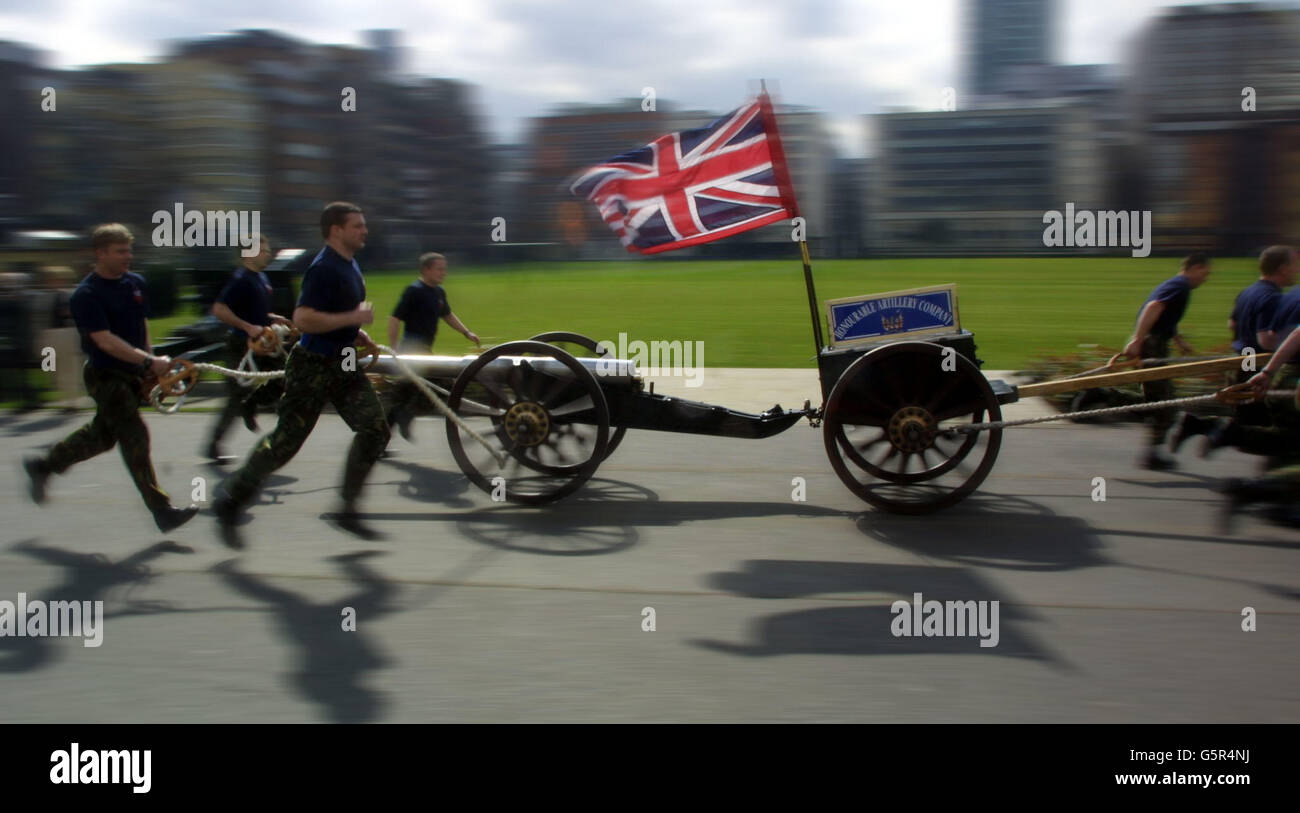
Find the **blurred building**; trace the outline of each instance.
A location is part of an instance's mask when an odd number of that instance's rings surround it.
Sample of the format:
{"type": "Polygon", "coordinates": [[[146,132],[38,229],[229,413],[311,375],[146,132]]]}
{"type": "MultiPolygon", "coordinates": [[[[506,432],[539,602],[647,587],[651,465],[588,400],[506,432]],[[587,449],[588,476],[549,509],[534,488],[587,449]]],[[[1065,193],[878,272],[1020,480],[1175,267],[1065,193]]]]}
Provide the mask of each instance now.
{"type": "Polygon", "coordinates": [[[1121,207],[1130,190],[1118,168],[1123,167],[1126,129],[1118,73],[1110,66],[1053,64],[1059,5],[1055,0],[967,0],[965,6],[966,92],[957,95],[953,110],[886,113],[873,117],[878,153],[865,189],[865,206],[870,212],[863,238],[870,253],[901,255],[947,254],[960,255],[1041,253],[1048,250],[1043,243],[1043,214],[1073,204],[1077,210],[1110,210],[1121,207]]]}
{"type": "Polygon", "coordinates": [[[1027,100],[954,112],[893,113],[877,116],[879,152],[867,204],[872,212],[867,239],[873,253],[966,255],[1043,252],[1043,212],[1063,209],[1069,201],[1079,209],[1104,209],[1106,170],[1100,132],[1090,107],[1067,100],[1027,100]]]}
{"type": "Polygon", "coordinates": [[[338,124],[330,115],[339,109],[339,95],[320,81],[326,61],[319,48],[275,32],[251,30],[179,43],[168,62],[200,61],[221,66],[233,84],[244,84],[255,94],[255,138],[259,143],[259,161],[246,167],[249,172],[260,172],[263,180],[261,220],[263,228],[282,244],[310,245],[319,241],[319,215],[324,203],[340,198],[336,168],[333,128],[338,124]]]}
{"type": "Polygon", "coordinates": [[[1126,102],[1134,154],[1133,167],[1153,215],[1158,250],[1206,249],[1217,253],[1251,254],[1270,242],[1300,242],[1300,9],[1255,3],[1171,7],[1151,22],[1135,40],[1126,102]],[[1247,88],[1253,89],[1254,110],[1243,109],[1247,88]]]}
{"type": "Polygon", "coordinates": [[[1055,62],[1054,34],[1058,16],[1059,0],[966,0],[963,10],[965,17],[964,24],[967,86],[964,94],[972,96],[1000,95],[1006,91],[1012,69],[1022,66],[1044,66],[1055,62]]]}

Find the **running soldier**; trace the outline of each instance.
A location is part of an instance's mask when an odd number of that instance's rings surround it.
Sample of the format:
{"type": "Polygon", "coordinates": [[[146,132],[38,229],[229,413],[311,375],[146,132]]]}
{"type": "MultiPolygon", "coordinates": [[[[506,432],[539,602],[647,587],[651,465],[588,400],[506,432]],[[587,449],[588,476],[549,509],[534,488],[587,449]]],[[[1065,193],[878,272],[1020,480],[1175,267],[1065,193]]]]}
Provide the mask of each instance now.
{"type": "MultiPolygon", "coordinates": [[[[406,288],[388,321],[387,329],[389,345],[403,353],[418,354],[430,354],[435,340],[439,319],[443,319],[455,330],[477,345],[480,338],[467,328],[451,310],[444,290],[441,286],[447,275],[447,262],[443,255],[430,252],[419,257],[420,278],[406,288]],[[399,330],[404,322],[405,329],[400,346],[398,342],[399,330]]],[[[387,418],[389,426],[397,425],[402,435],[408,442],[412,440],[410,425],[415,413],[415,407],[423,397],[416,386],[407,380],[395,386],[392,402],[387,418]]]]}
{"type": "Polygon", "coordinates": [[[30,478],[30,495],[37,504],[45,503],[48,478],[118,445],[126,467],[160,531],[166,532],[181,526],[195,515],[199,507],[176,508],[159,485],[150,456],[150,435],[139,413],[143,378],[148,374],[163,376],[171,367],[170,356],[152,356],[148,322],[149,309],[144,278],[129,271],[133,236],[125,226],[114,223],[95,227],[90,242],[96,260],[92,272],[81,281],[69,300],[70,311],[82,338],[82,346],[88,357],[83,374],[88,392],[97,405],[94,419],[51,448],[45,456],[24,459],[24,466],[30,478]]]}
{"type": "Polygon", "coordinates": [[[353,255],[365,246],[367,230],[362,209],[351,203],[335,202],[326,206],[321,217],[321,230],[326,243],[305,272],[293,321],[303,334],[286,362],[285,392],[278,405],[278,425],[257,443],[245,464],[221,484],[213,505],[225,543],[234,548],[243,547],[234,529],[239,515],[268,476],[293,458],[314,427],[325,404],[330,402],[354,433],[343,476],[341,510],[332,517],[339,528],[369,539],[380,536],[361,523],[356,506],[367,474],[386,447],[390,434],[380,402],[356,357],[355,343],[373,347],[373,342],[362,326],[373,322],[373,305],[365,300],[365,279],[353,255]]]}
{"type": "MultiPolygon", "coordinates": [[[[1191,355],[1194,351],[1178,331],[1178,325],[1190,301],[1191,291],[1204,283],[1211,273],[1209,256],[1197,251],[1182,260],[1179,274],[1160,284],[1148,298],[1139,313],[1135,329],[1124,349],[1124,354],[1130,358],[1161,359],[1168,357],[1170,341],[1175,342],[1184,354],[1191,355]]],[[[1161,449],[1165,441],[1165,436],[1175,419],[1175,409],[1163,409],[1149,417],[1149,445],[1141,462],[1144,467],[1154,470],[1166,470],[1176,467],[1176,462],[1161,449]]],[[[1142,387],[1146,403],[1174,398],[1174,387],[1171,380],[1143,382],[1142,387]]]]}
{"type": "MultiPolygon", "coordinates": [[[[1231,346],[1238,353],[1271,351],[1286,334],[1277,332],[1275,322],[1284,298],[1282,291],[1293,283],[1300,266],[1293,248],[1286,246],[1271,246],[1259,258],[1260,278],[1241,292],[1236,298],[1228,326],[1235,336],[1231,346]]],[[[1215,437],[1221,444],[1225,428],[1222,422],[1204,418],[1185,412],[1180,417],[1169,439],[1170,452],[1175,452],[1188,437],[1218,432],[1215,437]]],[[[1268,405],[1260,402],[1239,405],[1235,412],[1235,423],[1247,426],[1268,426],[1273,422],[1268,405]]],[[[1237,374],[1237,383],[1245,382],[1256,374],[1244,364],[1237,374]]]]}
{"type": "MultiPolygon", "coordinates": [[[[267,325],[276,324],[292,327],[290,320],[271,311],[272,286],[263,272],[272,257],[269,239],[262,234],[259,254],[246,258],[217,297],[212,307],[212,314],[231,328],[226,343],[226,361],[230,369],[236,369],[248,351],[248,339],[258,339],[267,325]]],[[[259,406],[275,403],[283,393],[283,379],[271,379],[251,391],[240,385],[234,377],[226,377],[227,401],[214,426],[210,440],[205,449],[205,456],[220,465],[230,459],[221,451],[221,441],[237,415],[242,417],[244,423],[250,431],[257,432],[258,426],[255,415],[259,406]]],[[[278,370],[284,366],[279,359],[271,356],[257,356],[258,371],[278,370]]]]}

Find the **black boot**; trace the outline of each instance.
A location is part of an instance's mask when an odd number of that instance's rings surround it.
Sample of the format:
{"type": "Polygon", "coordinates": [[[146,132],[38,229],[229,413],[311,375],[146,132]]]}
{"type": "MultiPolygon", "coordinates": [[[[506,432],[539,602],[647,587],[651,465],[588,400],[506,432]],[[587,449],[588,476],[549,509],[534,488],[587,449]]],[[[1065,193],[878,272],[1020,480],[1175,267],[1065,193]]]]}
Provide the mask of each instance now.
{"type": "Polygon", "coordinates": [[[1201,458],[1208,458],[1214,451],[1225,446],[1234,446],[1237,442],[1238,431],[1236,423],[1231,419],[1223,418],[1214,422],[1212,426],[1204,433],[1205,437],[1201,447],[1200,454],[1201,458]]]}
{"type": "Polygon", "coordinates": [[[1177,420],[1169,436],[1168,445],[1170,453],[1177,453],[1182,444],[1189,438],[1196,435],[1206,435],[1215,425],[1214,421],[1201,418],[1189,412],[1182,412],[1177,420]]]}
{"type": "Polygon", "coordinates": [[[251,431],[255,433],[259,431],[259,425],[256,416],[258,408],[254,400],[250,396],[241,403],[241,414],[244,425],[251,431]]]}
{"type": "Polygon", "coordinates": [[[222,542],[232,549],[243,549],[245,546],[237,530],[237,525],[242,506],[238,503],[223,489],[219,489],[211,505],[219,526],[219,532],[222,542]]]}
{"type": "Polygon", "coordinates": [[[42,504],[47,500],[46,488],[47,482],[51,474],[43,458],[35,457],[24,458],[23,465],[30,479],[29,492],[32,500],[37,504],[42,504]]]}
{"type": "Polygon", "coordinates": [[[195,516],[199,510],[198,505],[191,505],[186,508],[178,508],[171,505],[153,513],[155,522],[160,531],[165,533],[183,525],[195,516]]]}
{"type": "Polygon", "coordinates": [[[1149,447],[1146,453],[1142,459],[1141,464],[1146,469],[1154,471],[1165,471],[1177,468],[1177,463],[1174,459],[1170,457],[1158,446],[1152,446],[1149,447]]]}
{"type": "Polygon", "coordinates": [[[338,512],[327,517],[332,524],[339,529],[352,534],[364,540],[371,541],[383,539],[385,535],[369,527],[362,522],[354,504],[345,503],[338,512]]]}
{"type": "Polygon", "coordinates": [[[1226,498],[1222,507],[1221,526],[1223,533],[1227,534],[1232,532],[1236,514],[1244,510],[1246,506],[1258,502],[1286,503],[1291,495],[1285,483],[1269,478],[1257,478],[1251,479],[1229,478],[1219,490],[1226,498]]]}

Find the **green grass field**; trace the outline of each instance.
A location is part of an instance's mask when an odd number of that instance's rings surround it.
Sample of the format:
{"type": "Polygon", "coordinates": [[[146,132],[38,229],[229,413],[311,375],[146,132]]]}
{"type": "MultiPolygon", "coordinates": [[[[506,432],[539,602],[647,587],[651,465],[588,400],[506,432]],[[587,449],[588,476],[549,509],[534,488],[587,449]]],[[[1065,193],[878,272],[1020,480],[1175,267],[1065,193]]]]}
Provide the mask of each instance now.
{"type": "MultiPolygon", "coordinates": [[[[766,261],[706,262],[644,261],[503,266],[498,268],[452,268],[445,285],[454,312],[489,345],[524,338],[548,330],[569,330],[616,342],[621,331],[631,340],[703,340],[705,366],[758,367],[813,367],[811,331],[800,262],[794,258],[787,262],[766,261]]],[[[1017,369],[1044,355],[1076,351],[1082,343],[1119,347],[1130,333],[1136,312],[1152,288],[1178,270],[1176,258],[1012,258],[819,261],[813,264],[819,300],[956,282],[962,325],[973,332],[986,369],[1017,369]]],[[[1181,329],[1197,349],[1227,342],[1226,324],[1235,295],[1256,277],[1256,260],[1248,258],[1217,259],[1210,280],[1195,293],[1181,329]]],[[[367,275],[368,292],[378,315],[372,336],[384,342],[386,322],[404,286],[416,275],[412,272],[367,275]]],[[[457,355],[473,347],[445,325],[439,335],[436,352],[457,355]]],[[[194,320],[192,313],[154,321],[152,329],[156,342],[173,326],[194,320]]]]}

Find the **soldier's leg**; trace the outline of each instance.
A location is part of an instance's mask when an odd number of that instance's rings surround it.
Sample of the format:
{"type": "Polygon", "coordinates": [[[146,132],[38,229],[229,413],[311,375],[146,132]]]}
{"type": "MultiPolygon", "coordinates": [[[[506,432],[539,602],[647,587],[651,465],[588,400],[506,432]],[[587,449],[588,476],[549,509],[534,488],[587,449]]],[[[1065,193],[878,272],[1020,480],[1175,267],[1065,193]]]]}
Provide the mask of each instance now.
{"type": "Polygon", "coordinates": [[[121,395],[106,384],[114,375],[86,365],[84,372],[84,380],[88,392],[96,403],[96,414],[89,423],[76,430],[49,450],[41,464],[46,471],[60,474],[74,464],[93,457],[111,448],[116,442],[116,432],[106,413],[110,411],[112,399],[121,395]]]}
{"type": "Polygon", "coordinates": [[[258,441],[244,465],[227,478],[222,487],[237,506],[249,501],[267,477],[286,463],[295,455],[314,427],[329,393],[329,366],[332,362],[324,357],[295,348],[286,365],[285,392],[277,407],[278,423],[272,432],[258,441]]]}
{"type": "Polygon", "coordinates": [[[351,507],[360,495],[366,476],[389,442],[390,432],[381,403],[368,378],[360,371],[349,373],[340,372],[332,399],[334,406],[355,434],[349,452],[344,474],[342,494],[345,505],[351,507]]]}
{"type": "MultiPolygon", "coordinates": [[[[213,428],[208,451],[210,456],[241,412],[243,400],[249,391],[240,386],[233,377],[225,377],[226,400],[213,428]]],[[[242,360],[246,346],[241,337],[234,337],[241,340],[237,344],[234,339],[228,339],[225,357],[226,365],[231,369],[236,369],[242,360]]]]}
{"type": "MultiPolygon", "coordinates": [[[[1166,434],[1176,418],[1176,409],[1166,408],[1148,414],[1149,437],[1152,446],[1162,445],[1166,434]]],[[[1175,393],[1172,378],[1158,381],[1143,382],[1142,387],[1146,403],[1172,399],[1175,393]]],[[[1168,357],[1168,340],[1160,337],[1149,336],[1143,346],[1141,355],[1143,359],[1168,357]]]]}
{"type": "Polygon", "coordinates": [[[116,395],[105,401],[105,416],[114,428],[123,460],[142,498],[152,512],[157,513],[170,507],[170,497],[159,487],[150,454],[150,439],[147,428],[139,413],[139,399],[137,390],[130,382],[118,379],[111,384],[116,395]]]}

